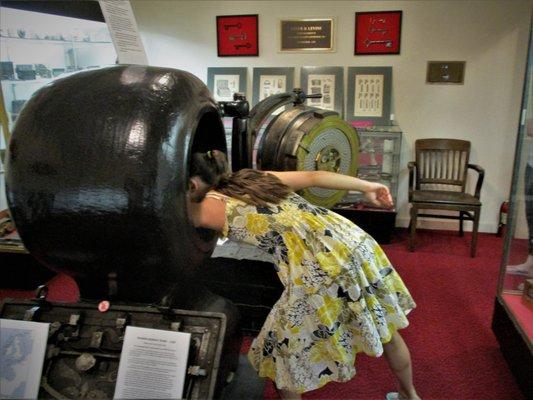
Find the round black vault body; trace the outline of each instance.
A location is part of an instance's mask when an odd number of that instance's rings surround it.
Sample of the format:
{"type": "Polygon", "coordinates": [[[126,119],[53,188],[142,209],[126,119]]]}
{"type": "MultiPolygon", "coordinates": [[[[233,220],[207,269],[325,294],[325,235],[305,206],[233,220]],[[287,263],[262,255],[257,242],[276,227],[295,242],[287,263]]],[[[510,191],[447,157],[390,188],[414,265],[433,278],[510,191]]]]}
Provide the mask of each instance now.
{"type": "Polygon", "coordinates": [[[224,130],[217,108],[207,88],[198,78],[184,71],[144,66],[115,66],[81,73],[55,81],[39,90],[27,103],[17,121],[8,150],[6,184],[8,203],[17,228],[26,247],[40,261],[54,270],[66,272],[77,280],[82,296],[97,297],[115,293],[118,298],[128,301],[152,302],[170,293],[182,304],[188,296],[201,262],[210,255],[216,240],[213,234],[195,229],[189,221],[185,199],[188,179],[188,162],[193,152],[214,149],[226,151],[224,130]]]}

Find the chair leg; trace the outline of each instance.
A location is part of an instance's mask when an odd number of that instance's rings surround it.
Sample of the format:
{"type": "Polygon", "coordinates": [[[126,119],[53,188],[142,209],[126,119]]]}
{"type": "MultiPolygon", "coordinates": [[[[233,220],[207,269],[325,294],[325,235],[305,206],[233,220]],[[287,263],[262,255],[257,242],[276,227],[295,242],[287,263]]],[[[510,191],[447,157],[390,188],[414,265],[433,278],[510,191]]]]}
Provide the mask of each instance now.
{"type": "Polygon", "coordinates": [[[412,205],[410,212],[411,217],[410,222],[410,230],[409,247],[409,251],[413,252],[414,250],[416,232],[417,220],[417,215],[418,211],[416,206],[412,205]]]}
{"type": "Polygon", "coordinates": [[[473,227],[472,233],[471,252],[471,257],[475,257],[476,253],[478,230],[480,213],[480,209],[479,209],[475,211],[474,210],[473,227]]]}
{"type": "Polygon", "coordinates": [[[459,228],[459,236],[462,237],[464,236],[464,230],[463,225],[464,219],[464,215],[463,211],[459,211],[459,219],[460,223],[459,228]]]}

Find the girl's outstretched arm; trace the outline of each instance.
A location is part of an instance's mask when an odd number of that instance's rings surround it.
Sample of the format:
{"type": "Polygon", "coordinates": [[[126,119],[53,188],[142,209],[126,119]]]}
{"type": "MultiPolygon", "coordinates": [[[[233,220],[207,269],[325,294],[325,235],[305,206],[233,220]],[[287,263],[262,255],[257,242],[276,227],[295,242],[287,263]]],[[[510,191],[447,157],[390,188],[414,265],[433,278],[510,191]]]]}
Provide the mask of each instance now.
{"type": "Polygon", "coordinates": [[[391,208],[393,203],[389,190],[385,185],[375,182],[371,182],[354,177],[337,173],[325,171],[267,171],[267,173],[277,176],[281,181],[295,191],[311,187],[319,187],[328,189],[347,190],[359,191],[364,193],[367,200],[373,204],[380,207],[391,208]]]}

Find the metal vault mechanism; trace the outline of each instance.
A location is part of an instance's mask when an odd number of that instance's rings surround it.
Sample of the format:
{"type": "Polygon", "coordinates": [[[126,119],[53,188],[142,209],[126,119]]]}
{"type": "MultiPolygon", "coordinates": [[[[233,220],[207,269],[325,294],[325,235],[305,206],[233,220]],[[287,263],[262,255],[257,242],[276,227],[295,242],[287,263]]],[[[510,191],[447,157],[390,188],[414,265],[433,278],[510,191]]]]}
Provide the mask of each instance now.
{"type": "MultiPolygon", "coordinates": [[[[244,95],[236,93],[233,102],[218,102],[223,116],[233,117],[231,160],[232,170],[236,171],[243,168],[256,168],[264,170],[286,171],[293,170],[319,170],[336,172],[356,176],[359,147],[359,140],[356,130],[341,118],[337,112],[311,107],[304,104],[307,98],[320,98],[321,94],[306,95],[301,89],[294,89],[294,91],[271,96],[261,101],[250,110],[244,95]]],[[[343,198],[347,191],[316,188],[309,188],[300,192],[305,198],[315,204],[326,207],[331,207],[343,198]]]]}

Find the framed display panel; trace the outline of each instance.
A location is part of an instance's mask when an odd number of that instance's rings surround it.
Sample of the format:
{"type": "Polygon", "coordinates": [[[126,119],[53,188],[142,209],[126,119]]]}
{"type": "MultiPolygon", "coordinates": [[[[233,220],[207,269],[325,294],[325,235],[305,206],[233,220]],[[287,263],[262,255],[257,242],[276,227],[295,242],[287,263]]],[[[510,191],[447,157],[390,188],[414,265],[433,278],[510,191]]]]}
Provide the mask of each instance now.
{"type": "Polygon", "coordinates": [[[270,68],[266,67],[253,68],[253,95],[252,100],[254,105],[265,98],[275,94],[292,91],[294,86],[294,67],[274,67],[270,68]]]}
{"type": "Polygon", "coordinates": [[[252,14],[250,15],[240,15],[216,16],[217,42],[217,53],[219,57],[244,56],[259,56],[258,25],[258,14],[252,14]]]}
{"type": "Polygon", "coordinates": [[[426,83],[433,84],[464,84],[465,65],[466,61],[428,61],[426,79],[426,83]]]}
{"type": "Polygon", "coordinates": [[[390,125],[391,96],[392,76],[392,67],[348,67],[348,90],[347,109],[345,115],[345,119],[355,121],[367,121],[372,123],[372,125],[390,125]]]}
{"type": "Polygon", "coordinates": [[[343,116],[343,102],[344,98],[343,67],[322,67],[306,66],[301,68],[300,75],[300,86],[306,94],[312,94],[321,93],[323,98],[317,99],[307,99],[307,105],[324,109],[331,110],[338,112],[341,117],[343,116]]]}
{"type": "Polygon", "coordinates": [[[208,67],[207,72],[207,85],[213,96],[216,101],[232,101],[234,93],[239,92],[246,94],[247,88],[247,67],[208,67]]]}
{"type": "Polygon", "coordinates": [[[355,12],[355,36],[354,55],[396,54],[400,54],[402,11],[382,11],[378,12],[355,12]]]}
{"type": "Polygon", "coordinates": [[[307,19],[294,19],[280,20],[280,52],[330,52],[334,51],[334,18],[311,18],[307,19]]]}

